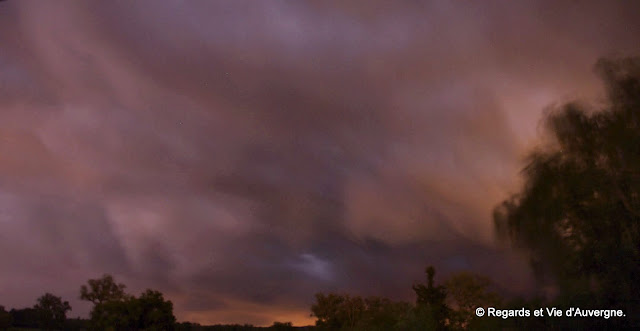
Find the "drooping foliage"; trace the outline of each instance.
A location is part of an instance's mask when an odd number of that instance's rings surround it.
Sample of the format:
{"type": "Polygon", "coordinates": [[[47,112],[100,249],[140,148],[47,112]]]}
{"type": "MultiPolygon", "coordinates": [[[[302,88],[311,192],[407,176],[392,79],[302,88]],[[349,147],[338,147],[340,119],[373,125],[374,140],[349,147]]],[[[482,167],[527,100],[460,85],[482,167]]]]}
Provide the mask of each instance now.
{"type": "Polygon", "coordinates": [[[629,58],[616,60],[600,60],[596,67],[606,86],[608,100],[594,109],[575,103],[567,104],[550,113],[546,121],[547,132],[552,141],[530,154],[527,165],[523,171],[526,182],[521,191],[502,203],[494,212],[494,218],[499,234],[527,251],[540,281],[554,284],[560,299],[570,303],[587,302],[602,309],[621,308],[629,315],[639,316],[640,274],[640,58],[629,58]]]}

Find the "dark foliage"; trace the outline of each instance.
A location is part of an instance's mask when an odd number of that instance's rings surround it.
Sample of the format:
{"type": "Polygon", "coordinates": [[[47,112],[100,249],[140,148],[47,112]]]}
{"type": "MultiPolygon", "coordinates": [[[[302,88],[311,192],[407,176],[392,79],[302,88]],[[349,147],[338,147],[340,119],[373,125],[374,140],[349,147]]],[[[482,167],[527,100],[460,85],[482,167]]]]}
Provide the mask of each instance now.
{"type": "Polygon", "coordinates": [[[80,292],[80,299],[89,301],[96,305],[108,301],[121,301],[127,298],[124,290],[127,287],[121,283],[116,283],[112,276],[107,273],[98,279],[88,279],[88,285],[82,285],[80,292]]]}
{"type": "Polygon", "coordinates": [[[57,330],[62,329],[66,320],[66,313],[71,310],[71,307],[67,301],[63,302],[61,298],[48,293],[38,298],[38,303],[33,307],[37,315],[38,327],[48,330],[57,330]]]}
{"type": "Polygon", "coordinates": [[[36,310],[32,308],[25,308],[23,309],[11,309],[10,313],[12,320],[12,326],[17,327],[34,328],[38,328],[38,314],[36,310]]]}
{"type": "MultiPolygon", "coordinates": [[[[611,320],[595,319],[581,319],[585,326],[596,328],[629,328],[640,325],[640,79],[640,59],[602,60],[595,66],[606,84],[608,103],[595,111],[574,103],[565,105],[549,115],[546,123],[552,143],[530,154],[528,164],[523,172],[526,182],[522,190],[496,208],[494,215],[497,228],[503,236],[528,252],[541,284],[554,284],[557,294],[553,302],[559,305],[599,309],[622,309],[628,317],[611,320]]],[[[577,320],[569,322],[574,327],[577,320]]]]}
{"type": "Polygon", "coordinates": [[[0,330],[6,330],[11,326],[12,322],[12,317],[10,313],[5,310],[4,306],[0,306],[0,330]]]}
{"type": "Polygon", "coordinates": [[[105,275],[99,279],[92,279],[88,281],[89,287],[82,285],[80,298],[92,302],[94,306],[91,312],[91,328],[97,330],[159,330],[170,331],[176,328],[176,320],[173,314],[173,306],[172,302],[164,299],[162,293],[148,289],[137,298],[124,292],[126,286],[122,284],[117,284],[111,275],[105,275]]]}
{"type": "Polygon", "coordinates": [[[449,316],[450,310],[445,301],[447,293],[445,287],[441,285],[436,287],[434,284],[435,269],[432,265],[426,268],[425,272],[427,276],[427,285],[419,284],[412,286],[417,296],[416,303],[417,307],[429,313],[435,321],[437,330],[445,329],[445,323],[449,316]]]}
{"type": "Polygon", "coordinates": [[[417,284],[412,287],[416,293],[416,304],[392,301],[386,298],[376,297],[363,298],[355,296],[336,294],[316,294],[316,301],[311,308],[313,316],[317,317],[316,326],[323,330],[452,330],[467,329],[473,327],[477,329],[495,329],[497,325],[495,320],[480,319],[473,315],[473,310],[481,306],[498,305],[501,301],[498,295],[487,290],[491,284],[487,278],[465,272],[455,273],[442,285],[436,285],[434,280],[435,268],[429,266],[426,270],[427,284],[417,284]],[[451,302],[451,308],[447,303],[451,302]]]}

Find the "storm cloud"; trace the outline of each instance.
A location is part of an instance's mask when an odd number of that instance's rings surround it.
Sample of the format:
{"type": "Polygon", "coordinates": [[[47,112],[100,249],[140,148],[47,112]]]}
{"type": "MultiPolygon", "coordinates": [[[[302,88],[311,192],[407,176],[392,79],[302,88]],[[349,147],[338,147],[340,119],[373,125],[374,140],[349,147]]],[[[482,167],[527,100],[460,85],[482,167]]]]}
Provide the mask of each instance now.
{"type": "Polygon", "coordinates": [[[470,270],[490,276],[509,293],[528,293],[532,280],[525,260],[494,241],[491,209],[516,188],[523,155],[537,140],[537,127],[544,108],[556,102],[597,97],[600,87],[591,67],[599,57],[632,54],[638,51],[638,5],[625,3],[521,2],[464,3],[448,2],[304,2],[282,1],[252,2],[168,1],[62,1],[58,2],[8,1],[0,4],[0,200],[1,304],[11,307],[31,306],[38,296],[48,290],[71,301],[74,315],[86,315],[90,306],[78,300],[79,286],[87,280],[109,272],[136,293],[147,287],[157,288],[174,302],[178,319],[204,323],[226,322],[268,324],[280,319],[308,324],[309,306],[316,291],[337,291],[412,300],[411,283],[422,280],[425,265],[434,264],[442,276],[454,270],[470,270]]]}

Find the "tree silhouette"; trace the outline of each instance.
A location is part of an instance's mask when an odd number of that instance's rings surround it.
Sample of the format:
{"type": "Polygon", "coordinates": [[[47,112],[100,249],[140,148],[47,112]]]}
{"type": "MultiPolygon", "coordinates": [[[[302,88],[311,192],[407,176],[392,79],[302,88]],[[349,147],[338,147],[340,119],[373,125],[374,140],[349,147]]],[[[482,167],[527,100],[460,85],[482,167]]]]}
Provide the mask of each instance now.
{"type": "Polygon", "coordinates": [[[409,303],[401,302],[395,302],[387,298],[375,296],[364,298],[364,304],[365,308],[360,319],[356,324],[356,330],[367,330],[374,331],[378,330],[383,331],[396,329],[401,320],[405,319],[412,307],[409,303]]]}
{"type": "Polygon", "coordinates": [[[427,284],[415,284],[413,288],[417,296],[415,306],[409,303],[393,301],[387,298],[374,296],[365,298],[343,294],[316,294],[316,302],[311,306],[312,316],[317,317],[316,328],[323,330],[365,330],[369,331],[384,330],[420,331],[429,330],[494,330],[503,327],[496,319],[481,319],[475,317],[475,308],[480,307],[499,307],[502,301],[501,297],[489,290],[491,283],[488,278],[473,274],[469,272],[458,272],[449,277],[443,285],[435,285],[435,268],[430,266],[426,268],[427,284]]]}
{"type": "Polygon", "coordinates": [[[83,284],[81,288],[81,299],[93,302],[94,306],[91,312],[91,320],[92,328],[96,330],[160,330],[167,331],[174,330],[176,321],[173,312],[173,305],[171,301],[165,300],[161,292],[148,289],[137,298],[124,292],[125,285],[116,283],[112,276],[105,274],[102,278],[88,280],[89,288],[83,284]]]}
{"type": "Polygon", "coordinates": [[[71,310],[71,307],[67,301],[63,302],[61,298],[48,293],[47,293],[39,298],[38,299],[38,303],[33,307],[37,312],[40,327],[48,330],[53,329],[62,329],[66,318],[66,313],[71,310]]]}
{"type": "Polygon", "coordinates": [[[374,296],[365,298],[358,296],[342,295],[333,293],[326,295],[320,293],[316,295],[316,303],[311,306],[312,315],[317,317],[316,325],[319,329],[326,330],[395,330],[398,325],[412,309],[411,305],[404,302],[395,302],[387,298],[378,297],[374,296]]]}
{"type": "Polygon", "coordinates": [[[31,327],[33,328],[38,327],[39,315],[37,310],[33,308],[29,308],[17,309],[13,308],[15,309],[11,309],[10,313],[12,321],[12,326],[21,327],[31,327]]]}
{"type": "Polygon", "coordinates": [[[118,301],[123,300],[127,297],[124,291],[126,287],[123,283],[118,284],[115,282],[112,276],[108,274],[104,274],[100,279],[89,279],[88,282],[89,287],[82,285],[80,292],[80,299],[89,301],[95,304],[99,304],[108,301],[118,301]]]}
{"type": "Polygon", "coordinates": [[[173,305],[171,301],[165,301],[162,294],[158,291],[148,289],[140,295],[138,299],[132,299],[132,301],[137,301],[135,304],[140,312],[139,327],[144,330],[151,330],[166,331],[173,330],[176,319],[173,314],[173,305]]]}
{"type": "Polygon", "coordinates": [[[499,307],[501,300],[499,295],[488,290],[492,283],[488,278],[463,271],[454,274],[449,277],[444,284],[447,294],[447,302],[451,310],[449,314],[449,322],[448,324],[451,329],[469,329],[471,325],[477,318],[474,310],[479,307],[499,307]]]}
{"type": "Polygon", "coordinates": [[[435,268],[432,266],[428,266],[425,271],[427,278],[427,285],[421,284],[417,284],[412,287],[415,292],[417,297],[416,301],[416,305],[434,318],[439,329],[445,329],[445,324],[449,314],[449,309],[446,304],[445,300],[447,295],[445,287],[441,285],[436,287],[434,284],[435,268]]]}
{"type": "Polygon", "coordinates": [[[607,104],[595,110],[575,103],[565,105],[548,116],[546,123],[551,142],[530,154],[527,165],[523,171],[526,183],[520,192],[504,202],[494,212],[494,219],[499,233],[530,254],[533,267],[541,281],[550,280],[556,284],[560,298],[568,303],[582,302],[602,308],[619,308],[625,311],[629,323],[640,325],[639,315],[640,240],[640,58],[600,60],[596,67],[607,88],[607,104]]]}
{"type": "Polygon", "coordinates": [[[8,329],[11,325],[12,319],[11,314],[5,310],[4,306],[0,305],[0,330],[8,330],[8,329]]]}
{"type": "Polygon", "coordinates": [[[317,317],[316,326],[322,329],[335,330],[353,328],[360,317],[364,308],[363,300],[359,297],[352,297],[348,295],[342,295],[331,293],[327,295],[319,293],[316,296],[316,303],[312,305],[311,310],[313,316],[317,317]]]}
{"type": "Polygon", "coordinates": [[[282,331],[293,330],[297,329],[292,325],[292,322],[281,322],[275,321],[270,328],[271,330],[282,331]]]}

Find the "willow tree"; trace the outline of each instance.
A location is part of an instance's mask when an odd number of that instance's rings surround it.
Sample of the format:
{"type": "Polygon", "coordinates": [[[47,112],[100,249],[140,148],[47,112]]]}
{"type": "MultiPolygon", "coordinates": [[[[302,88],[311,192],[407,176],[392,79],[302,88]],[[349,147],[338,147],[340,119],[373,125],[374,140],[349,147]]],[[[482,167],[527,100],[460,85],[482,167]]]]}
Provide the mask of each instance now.
{"type": "Polygon", "coordinates": [[[583,303],[596,305],[603,309],[617,307],[624,310],[627,316],[639,316],[640,276],[640,57],[611,60],[600,60],[596,65],[596,70],[604,81],[607,93],[606,101],[595,106],[587,106],[576,103],[565,104],[551,112],[546,119],[548,142],[531,153],[523,172],[525,183],[520,192],[512,196],[494,210],[494,219],[498,232],[517,246],[527,251],[539,279],[553,281],[560,297],[573,304],[583,303]]]}

